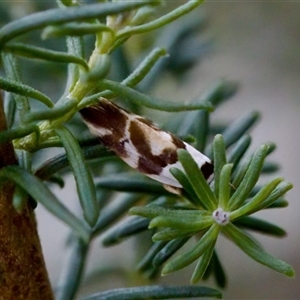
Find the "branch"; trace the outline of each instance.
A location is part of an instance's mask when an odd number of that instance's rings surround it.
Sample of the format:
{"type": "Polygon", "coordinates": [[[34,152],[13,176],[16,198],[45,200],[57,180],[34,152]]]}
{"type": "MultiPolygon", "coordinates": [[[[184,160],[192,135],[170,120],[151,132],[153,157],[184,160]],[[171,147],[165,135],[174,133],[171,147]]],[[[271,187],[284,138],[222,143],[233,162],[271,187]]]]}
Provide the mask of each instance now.
{"type": "MultiPolygon", "coordinates": [[[[52,300],[53,296],[44,261],[40,243],[37,232],[34,213],[30,207],[26,206],[20,214],[12,207],[12,200],[14,189],[12,182],[6,182],[0,181],[0,188],[0,259],[1,277],[0,294],[2,299],[39,299],[52,300]]],[[[6,166],[15,164],[17,163],[12,143],[0,144],[0,169],[6,166]]],[[[0,92],[0,132],[7,129],[5,116],[3,108],[3,101],[1,91],[0,92]]]]}

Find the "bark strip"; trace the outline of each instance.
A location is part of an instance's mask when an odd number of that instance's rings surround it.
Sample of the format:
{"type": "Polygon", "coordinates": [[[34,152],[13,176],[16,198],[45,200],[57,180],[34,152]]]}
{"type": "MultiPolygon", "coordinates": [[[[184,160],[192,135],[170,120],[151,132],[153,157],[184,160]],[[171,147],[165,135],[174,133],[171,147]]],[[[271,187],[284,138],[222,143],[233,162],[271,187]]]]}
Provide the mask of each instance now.
{"type": "MultiPolygon", "coordinates": [[[[45,265],[41,247],[37,231],[34,213],[30,206],[25,207],[21,214],[17,213],[12,204],[12,199],[14,186],[10,181],[0,182],[0,300],[20,299],[33,300],[41,299],[46,300],[50,300],[54,299],[45,265]]],[[[17,164],[13,147],[11,143],[0,144],[0,169],[8,165],[17,164]]],[[[6,119],[4,114],[2,94],[0,90],[0,131],[6,130],[6,119]]]]}

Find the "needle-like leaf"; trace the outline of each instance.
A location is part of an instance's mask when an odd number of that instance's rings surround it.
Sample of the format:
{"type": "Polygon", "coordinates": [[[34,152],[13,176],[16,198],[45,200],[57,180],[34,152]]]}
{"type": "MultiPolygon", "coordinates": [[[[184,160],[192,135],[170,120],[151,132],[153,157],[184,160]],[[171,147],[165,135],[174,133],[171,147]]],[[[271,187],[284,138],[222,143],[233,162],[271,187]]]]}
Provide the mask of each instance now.
{"type": "Polygon", "coordinates": [[[42,204],[49,211],[58,218],[68,225],[83,239],[87,242],[90,236],[90,232],[86,225],[71,213],[56,197],[47,187],[42,181],[25,170],[17,166],[9,166],[0,170],[0,178],[5,179],[5,178],[13,181],[17,184],[30,195],[33,199],[42,204]]]}
{"type": "Polygon", "coordinates": [[[88,167],[85,162],[84,157],[82,151],[77,142],[73,136],[70,131],[65,128],[60,128],[55,130],[60,138],[66,152],[68,160],[72,168],[74,175],[77,187],[78,193],[83,211],[85,219],[92,228],[98,219],[99,212],[99,208],[97,204],[96,198],[96,194],[92,176],[88,167]]]}

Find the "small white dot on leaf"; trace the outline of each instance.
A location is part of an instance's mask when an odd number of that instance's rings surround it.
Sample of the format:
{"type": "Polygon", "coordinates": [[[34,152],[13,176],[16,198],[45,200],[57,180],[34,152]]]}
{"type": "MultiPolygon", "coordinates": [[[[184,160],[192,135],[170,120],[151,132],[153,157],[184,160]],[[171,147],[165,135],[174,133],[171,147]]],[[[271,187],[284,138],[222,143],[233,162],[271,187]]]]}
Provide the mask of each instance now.
{"type": "Polygon", "coordinates": [[[219,207],[219,208],[215,210],[212,214],[212,216],[217,224],[224,226],[228,224],[230,220],[230,212],[227,212],[223,210],[223,209],[219,207]]]}

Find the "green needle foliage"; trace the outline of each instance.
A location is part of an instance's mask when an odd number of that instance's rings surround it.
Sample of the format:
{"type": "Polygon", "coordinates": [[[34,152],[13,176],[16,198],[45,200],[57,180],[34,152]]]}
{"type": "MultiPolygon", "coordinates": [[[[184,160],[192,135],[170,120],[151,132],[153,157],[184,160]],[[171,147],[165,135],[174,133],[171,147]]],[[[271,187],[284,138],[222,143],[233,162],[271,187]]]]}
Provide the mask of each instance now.
{"type": "MultiPolygon", "coordinates": [[[[246,230],[252,230],[279,237],[284,236],[285,231],[277,226],[252,216],[258,210],[288,206],[284,194],[293,187],[281,178],[275,178],[264,184],[260,182],[260,173],[272,173],[278,169],[277,164],[267,161],[267,156],[276,148],[272,144],[264,145],[251,155],[246,154],[251,142],[248,132],[260,116],[256,111],[243,115],[232,123],[216,130],[210,119],[210,114],[237,91],[237,83],[219,80],[210,85],[198,98],[182,103],[155,98],[149,92],[166,71],[178,76],[178,68],[185,70],[196,62],[198,55],[189,51],[175,51],[183,48],[182,36],[191,36],[204,21],[198,17],[183,19],[176,31],[167,26],[162,35],[164,39],[153,41],[154,45],[162,40],[166,49],[154,46],[146,55],[134,54],[130,40],[133,36],[148,33],[167,25],[198,7],[203,0],[191,0],[159,16],[158,11],[162,1],[104,1],[94,4],[84,4],[80,1],[56,0],[58,7],[38,7],[51,4],[33,2],[40,11],[8,23],[0,28],[0,46],[1,60],[0,87],[5,93],[5,107],[8,129],[0,133],[0,144],[12,142],[18,156],[18,165],[4,167],[0,171],[0,185],[10,180],[16,184],[13,204],[17,212],[22,212],[27,200],[34,208],[38,202],[70,228],[69,252],[56,287],[56,299],[74,299],[82,280],[90,247],[94,239],[102,235],[102,244],[107,247],[118,244],[127,238],[151,229],[153,240],[137,237],[137,243],[142,246],[148,244],[148,249],[138,265],[138,270],[151,279],[182,269],[193,262],[198,261],[191,279],[192,284],[213,275],[219,287],[224,287],[226,283],[225,273],[215,247],[218,236],[221,232],[253,259],[291,278],[295,273],[289,265],[265,252],[259,244],[246,230]],[[179,112],[173,120],[163,124],[164,129],[171,131],[211,158],[214,163],[214,180],[208,184],[193,158],[184,150],[178,150],[178,157],[185,171],[174,168],[170,171],[182,186],[181,194],[174,194],[167,190],[159,183],[133,172],[111,152],[100,145],[98,140],[89,136],[77,113],[84,107],[98,103],[100,97],[121,101],[123,106],[135,113],[141,113],[146,108],[170,112],[179,112]],[[75,179],[78,197],[82,213],[76,217],[51,190],[51,183],[64,187],[64,176],[65,172],[71,172],[75,179]],[[39,83],[50,84],[52,77],[42,70],[46,63],[55,68],[55,93],[49,89],[49,96],[39,90],[45,89],[39,83]],[[63,149],[60,154],[46,160],[40,150],[50,150],[54,147],[63,149]],[[194,235],[196,242],[186,253],[174,256],[194,235]],[[128,211],[134,215],[119,223],[114,223],[128,211]],[[39,79],[33,77],[31,69],[38,64],[39,79]],[[68,65],[65,80],[61,74],[61,64],[68,65]],[[178,53],[169,62],[165,63],[168,53],[178,53]],[[134,55],[128,59],[126,51],[134,55]],[[52,45],[58,45],[57,49],[50,49],[52,45]],[[63,87],[60,94],[57,86],[63,87]],[[59,44],[62,38],[65,45],[59,44]]],[[[88,296],[83,299],[161,299],[199,297],[222,298],[217,290],[199,286],[141,286],[132,288],[115,289],[88,296]]],[[[0,16],[3,7],[0,2],[0,16]]]]}
{"type": "MultiPolygon", "coordinates": [[[[254,153],[243,172],[243,176],[236,187],[231,184],[235,177],[232,173],[233,164],[227,164],[224,141],[222,135],[217,135],[214,140],[213,146],[215,169],[215,176],[212,190],[194,160],[186,150],[178,150],[178,156],[184,168],[185,173],[176,168],[171,169],[171,173],[182,185],[185,190],[193,200],[191,205],[176,208],[153,205],[132,208],[129,213],[152,219],[148,228],[159,227],[159,231],[153,235],[153,241],[166,241],[201,234],[197,242],[190,251],[180,255],[170,261],[163,267],[162,274],[167,274],[183,268],[198,259],[198,263],[192,276],[191,282],[195,283],[203,277],[207,268],[210,263],[218,235],[222,232],[247,254],[255,260],[273,269],[290,277],[294,277],[294,271],[288,264],[268,254],[251,238],[234,223],[238,220],[242,220],[258,210],[266,208],[273,203],[293,187],[281,178],[275,178],[264,185],[254,196],[249,198],[250,193],[257,182],[266,156],[268,152],[268,146],[264,145],[254,153]],[[193,201],[196,194],[198,201],[193,201]]],[[[237,168],[237,177],[239,174],[239,168],[237,168]]]]}

